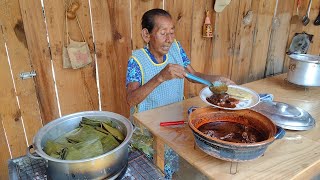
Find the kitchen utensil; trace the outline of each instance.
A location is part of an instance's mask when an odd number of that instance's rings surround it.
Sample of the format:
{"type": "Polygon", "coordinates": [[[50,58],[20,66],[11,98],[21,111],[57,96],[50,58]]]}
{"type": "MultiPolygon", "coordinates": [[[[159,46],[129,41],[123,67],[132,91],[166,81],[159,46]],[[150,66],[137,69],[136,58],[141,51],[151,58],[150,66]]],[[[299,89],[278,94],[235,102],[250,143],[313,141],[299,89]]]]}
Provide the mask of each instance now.
{"type": "Polygon", "coordinates": [[[320,25],[320,11],[319,9],[319,13],[317,17],[314,22],[315,27],[316,26],[320,25]]]}
{"type": "Polygon", "coordinates": [[[113,177],[127,167],[128,161],[128,145],[133,133],[133,126],[127,118],[115,113],[103,111],[85,111],[64,116],[48,123],[38,131],[33,140],[33,144],[28,147],[27,152],[28,156],[35,159],[45,159],[46,161],[47,173],[50,179],[101,179],[113,177]],[[62,160],[54,158],[46,154],[42,149],[44,146],[47,140],[54,140],[64,134],[73,130],[78,127],[82,117],[86,117],[94,119],[105,120],[111,120],[115,127],[121,131],[125,136],[124,141],[116,148],[106,153],[96,157],[79,160],[62,160]],[[38,156],[34,156],[29,152],[32,148],[38,156]]]}
{"type": "Polygon", "coordinates": [[[242,86],[234,85],[230,85],[229,84],[227,93],[232,97],[239,100],[239,102],[236,106],[235,108],[222,107],[208,102],[207,98],[213,95],[213,94],[209,89],[208,87],[203,88],[200,92],[199,95],[202,101],[203,101],[209,105],[219,108],[223,109],[234,110],[238,110],[250,108],[258,104],[260,100],[259,95],[254,91],[248,88],[242,86]]]}
{"type": "MultiPolygon", "coordinates": [[[[249,109],[234,111],[220,109],[208,107],[198,108],[189,114],[189,119],[188,124],[192,131],[195,139],[196,144],[201,150],[210,155],[219,159],[234,162],[242,162],[256,159],[263,155],[269,145],[273,143],[277,139],[281,139],[285,135],[285,131],[281,127],[277,127],[270,119],[263,115],[259,113],[249,109]],[[246,143],[233,142],[225,141],[219,138],[209,136],[200,131],[198,128],[203,125],[209,123],[213,123],[215,122],[234,122],[243,125],[247,127],[253,127],[260,132],[264,140],[258,142],[246,143]]],[[[228,126],[226,126],[224,130],[229,131],[228,126]]],[[[231,130],[230,135],[234,132],[231,130]]]]}
{"type": "Polygon", "coordinates": [[[291,20],[291,24],[296,24],[300,21],[299,10],[301,4],[301,0],[297,0],[296,15],[292,16],[291,20]]]}
{"type": "Polygon", "coordinates": [[[190,73],[187,73],[186,76],[188,78],[198,82],[204,84],[208,86],[211,92],[212,91],[213,93],[220,94],[226,92],[228,90],[228,86],[224,83],[220,81],[216,81],[212,83],[209,81],[201,78],[190,73]]]}
{"type": "Polygon", "coordinates": [[[312,1],[313,0],[309,0],[308,8],[307,12],[305,16],[303,16],[302,21],[303,25],[306,26],[310,21],[309,15],[311,7],[312,1]]]}
{"type": "Polygon", "coordinates": [[[287,75],[287,80],[292,83],[299,85],[306,86],[320,86],[320,56],[313,55],[307,54],[293,54],[289,55],[290,59],[289,64],[289,69],[287,75]]]}
{"type": "Polygon", "coordinates": [[[160,122],[160,126],[170,126],[177,125],[186,124],[187,122],[183,120],[179,120],[181,121],[172,121],[160,122]]]}
{"type": "Polygon", "coordinates": [[[264,115],[272,120],[276,125],[281,127],[285,129],[294,130],[308,130],[314,127],[315,125],[315,119],[306,111],[300,108],[286,103],[274,101],[267,101],[259,103],[256,107],[251,108],[254,110],[264,115]]]}

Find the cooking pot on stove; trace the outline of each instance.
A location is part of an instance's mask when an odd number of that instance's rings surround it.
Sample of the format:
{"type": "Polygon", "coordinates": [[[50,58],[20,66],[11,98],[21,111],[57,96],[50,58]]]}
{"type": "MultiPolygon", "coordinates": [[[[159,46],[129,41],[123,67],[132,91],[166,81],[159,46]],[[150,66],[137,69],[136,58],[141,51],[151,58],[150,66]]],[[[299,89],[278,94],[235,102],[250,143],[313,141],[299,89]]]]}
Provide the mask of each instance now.
{"type": "Polygon", "coordinates": [[[47,163],[47,174],[50,179],[104,179],[102,178],[114,179],[126,171],[128,162],[128,145],[133,133],[133,126],[127,118],[115,113],[103,111],[87,111],[72,114],[59,118],[47,124],[38,131],[33,140],[33,144],[28,147],[27,153],[29,157],[39,159],[45,159],[47,163]],[[46,154],[43,150],[43,148],[47,140],[54,140],[64,134],[73,130],[78,127],[82,117],[92,118],[101,120],[108,119],[125,135],[124,141],[116,148],[106,153],[99,156],[87,159],[77,160],[62,160],[54,158],[46,154]],[[30,153],[30,149],[34,149],[36,156],[30,153]]]}
{"type": "Polygon", "coordinates": [[[287,75],[287,80],[292,83],[299,85],[306,86],[320,86],[320,56],[305,54],[292,54],[288,56],[290,57],[289,68],[287,75]]]}
{"type": "Polygon", "coordinates": [[[263,155],[266,150],[268,146],[274,142],[274,140],[282,138],[286,132],[282,128],[275,125],[270,119],[263,115],[255,111],[248,109],[234,111],[208,107],[203,108],[195,108],[195,110],[191,112],[190,111],[188,123],[190,128],[191,128],[195,139],[196,144],[201,150],[210,155],[219,159],[235,162],[241,162],[246,161],[253,160],[263,155]],[[236,142],[231,142],[223,140],[217,137],[212,137],[207,135],[198,129],[204,124],[218,122],[233,122],[238,123],[244,125],[248,127],[253,127],[260,133],[264,136],[264,140],[255,142],[248,143],[236,142]]]}

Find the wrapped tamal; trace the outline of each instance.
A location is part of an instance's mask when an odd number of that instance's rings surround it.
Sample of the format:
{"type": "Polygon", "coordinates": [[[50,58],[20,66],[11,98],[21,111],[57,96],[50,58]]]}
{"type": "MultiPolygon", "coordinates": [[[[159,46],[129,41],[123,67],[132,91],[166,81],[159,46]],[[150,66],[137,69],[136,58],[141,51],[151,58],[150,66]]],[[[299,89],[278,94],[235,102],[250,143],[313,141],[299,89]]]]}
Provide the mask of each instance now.
{"type": "Polygon", "coordinates": [[[76,160],[85,159],[98,156],[104,153],[102,145],[99,139],[97,138],[95,139],[75,144],[74,145],[67,148],[66,149],[64,160],[76,160]]]}
{"type": "Polygon", "coordinates": [[[51,140],[48,140],[48,142],[47,140],[44,148],[44,152],[48,154],[50,156],[57,158],[59,158],[60,155],[64,146],[51,140]]]}
{"type": "Polygon", "coordinates": [[[87,140],[91,140],[97,138],[101,139],[102,138],[106,136],[107,135],[103,133],[99,131],[98,131],[92,127],[88,126],[83,126],[77,131],[71,134],[69,134],[66,138],[69,140],[67,141],[78,142],[83,142],[87,140]]]}
{"type": "Polygon", "coordinates": [[[81,123],[80,121],[79,127],[57,138],[55,141],[49,140],[46,143],[44,150],[47,154],[55,158],[66,160],[79,160],[93,157],[98,156],[102,154],[112,150],[120,145],[124,138],[123,134],[116,128],[112,127],[112,122],[107,120],[90,119],[83,117],[81,123]]]}
{"type": "Polygon", "coordinates": [[[124,136],[118,129],[108,125],[109,124],[107,124],[103,122],[102,123],[103,127],[109,132],[116,138],[120,141],[123,141],[124,140],[124,136]]]}

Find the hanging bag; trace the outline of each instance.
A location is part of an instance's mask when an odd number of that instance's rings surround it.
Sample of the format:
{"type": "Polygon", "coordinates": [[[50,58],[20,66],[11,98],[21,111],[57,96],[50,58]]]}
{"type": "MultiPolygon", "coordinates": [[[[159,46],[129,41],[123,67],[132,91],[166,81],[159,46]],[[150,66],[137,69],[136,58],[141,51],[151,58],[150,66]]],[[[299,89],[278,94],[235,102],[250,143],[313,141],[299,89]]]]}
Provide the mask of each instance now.
{"type": "Polygon", "coordinates": [[[63,46],[62,52],[63,58],[63,67],[66,68],[70,68],[76,69],[81,68],[91,63],[92,59],[90,51],[88,44],[85,39],[81,25],[77,16],[78,15],[74,15],[76,16],[77,23],[82,35],[83,42],[81,42],[75,41],[70,38],[68,29],[68,25],[67,21],[68,21],[67,15],[67,11],[66,10],[65,21],[65,26],[67,38],[66,37],[67,41],[63,46]]]}

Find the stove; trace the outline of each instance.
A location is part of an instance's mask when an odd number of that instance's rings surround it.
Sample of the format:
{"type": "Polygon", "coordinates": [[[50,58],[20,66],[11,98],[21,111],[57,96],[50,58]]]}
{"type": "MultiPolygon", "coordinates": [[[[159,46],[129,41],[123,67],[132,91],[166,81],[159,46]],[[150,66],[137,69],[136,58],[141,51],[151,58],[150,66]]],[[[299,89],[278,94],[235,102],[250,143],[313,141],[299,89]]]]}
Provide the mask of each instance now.
{"type": "MultiPolygon", "coordinates": [[[[130,151],[128,159],[128,165],[122,169],[119,173],[112,177],[112,179],[130,180],[137,179],[143,179],[150,180],[148,179],[161,180],[165,178],[162,172],[147,158],[141,152],[137,151],[130,151]]],[[[48,179],[46,171],[46,163],[44,159],[32,159],[27,156],[23,156],[15,159],[10,159],[8,163],[9,173],[9,180],[23,180],[27,179],[40,180],[46,180],[48,179]]]]}

